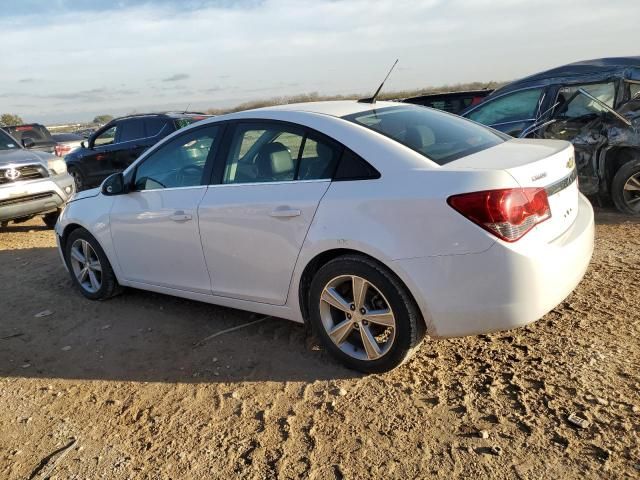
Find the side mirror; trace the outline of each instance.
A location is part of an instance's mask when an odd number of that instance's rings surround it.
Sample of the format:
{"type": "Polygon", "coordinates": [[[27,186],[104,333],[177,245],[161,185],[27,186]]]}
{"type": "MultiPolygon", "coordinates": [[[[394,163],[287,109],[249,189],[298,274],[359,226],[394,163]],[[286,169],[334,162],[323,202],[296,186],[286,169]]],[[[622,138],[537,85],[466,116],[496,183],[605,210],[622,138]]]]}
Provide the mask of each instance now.
{"type": "Polygon", "coordinates": [[[106,178],[102,184],[101,189],[101,194],[108,196],[118,195],[126,193],[124,178],[122,172],[118,172],[120,173],[115,173],[106,178]]]}
{"type": "Polygon", "coordinates": [[[24,148],[29,149],[34,147],[35,145],[35,141],[31,138],[25,138],[23,139],[22,140],[22,144],[24,148]]]}

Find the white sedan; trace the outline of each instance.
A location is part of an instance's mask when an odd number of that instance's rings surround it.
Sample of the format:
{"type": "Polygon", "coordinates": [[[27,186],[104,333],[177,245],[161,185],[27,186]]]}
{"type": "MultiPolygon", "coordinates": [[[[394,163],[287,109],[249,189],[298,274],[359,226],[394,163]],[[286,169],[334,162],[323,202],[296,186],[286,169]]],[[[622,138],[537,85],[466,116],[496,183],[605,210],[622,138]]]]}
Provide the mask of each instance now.
{"type": "Polygon", "coordinates": [[[69,202],[56,227],[59,250],[77,288],[89,299],[106,299],[128,286],[309,323],[329,351],[347,366],[367,372],[384,372],[406,361],[425,336],[446,337],[469,335],[523,326],[540,318],[570,294],[582,278],[592,256],[594,236],[593,209],[577,187],[573,148],[569,142],[514,139],[465,119],[423,107],[386,102],[341,101],[300,104],[247,111],[203,120],[164,139],[123,172],[107,178],[101,188],[80,192],[69,202]]]}

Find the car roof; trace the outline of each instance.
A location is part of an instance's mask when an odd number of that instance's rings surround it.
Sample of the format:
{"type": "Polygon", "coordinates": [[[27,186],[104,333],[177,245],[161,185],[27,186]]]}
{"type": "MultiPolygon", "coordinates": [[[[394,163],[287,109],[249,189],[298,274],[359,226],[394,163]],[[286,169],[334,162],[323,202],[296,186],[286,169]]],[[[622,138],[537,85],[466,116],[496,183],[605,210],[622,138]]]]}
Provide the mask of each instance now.
{"type": "Polygon", "coordinates": [[[140,113],[132,114],[115,118],[111,121],[113,121],[136,118],[156,117],[176,119],[183,118],[199,117],[198,116],[210,118],[209,117],[213,116],[204,113],[194,112],[156,112],[154,113],[140,113]]]}
{"type": "Polygon", "coordinates": [[[512,91],[529,87],[543,86],[563,82],[597,82],[615,76],[622,76],[623,78],[640,79],[640,55],[631,57],[612,57],[580,61],[557,67],[525,77],[510,83],[494,91],[485,101],[498,96],[512,91]]]}
{"type": "Polygon", "coordinates": [[[272,111],[291,111],[312,113],[328,115],[336,117],[343,117],[351,114],[369,111],[375,109],[393,106],[408,107],[411,105],[397,102],[383,101],[378,101],[374,103],[361,103],[356,100],[338,100],[336,101],[326,101],[297,103],[273,106],[244,111],[239,113],[243,113],[255,111],[265,112],[272,111]]]}

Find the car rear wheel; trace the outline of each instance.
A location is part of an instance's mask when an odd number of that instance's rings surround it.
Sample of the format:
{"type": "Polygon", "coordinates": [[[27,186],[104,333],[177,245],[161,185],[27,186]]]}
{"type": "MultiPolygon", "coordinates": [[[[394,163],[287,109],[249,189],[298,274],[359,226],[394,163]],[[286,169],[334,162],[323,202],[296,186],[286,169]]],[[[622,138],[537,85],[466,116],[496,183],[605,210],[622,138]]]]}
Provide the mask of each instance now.
{"type": "Polygon", "coordinates": [[[65,258],[74,284],[85,297],[94,300],[100,300],[107,299],[119,293],[121,290],[111,266],[104,252],[96,240],[87,230],[80,228],[71,233],[65,244],[65,258]]]}
{"type": "Polygon", "coordinates": [[[640,215],[640,155],[636,154],[633,159],[623,164],[618,170],[614,176],[611,186],[611,192],[614,203],[618,210],[624,213],[635,215],[640,215]]]}
{"type": "Polygon", "coordinates": [[[312,325],[327,349],[333,356],[350,368],[369,373],[378,373],[391,370],[409,359],[424,337],[423,321],[418,308],[404,285],[390,271],[364,256],[350,255],[336,258],[320,268],[313,279],[309,299],[309,309],[312,325]]]}

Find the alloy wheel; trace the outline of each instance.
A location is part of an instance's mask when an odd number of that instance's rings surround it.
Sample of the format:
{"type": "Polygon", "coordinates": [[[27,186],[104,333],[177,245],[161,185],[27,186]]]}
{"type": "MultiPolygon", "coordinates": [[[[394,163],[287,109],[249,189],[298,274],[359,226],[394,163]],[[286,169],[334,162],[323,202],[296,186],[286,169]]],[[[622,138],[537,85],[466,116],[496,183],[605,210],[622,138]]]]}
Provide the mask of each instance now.
{"type": "Polygon", "coordinates": [[[320,317],[324,328],[331,341],[342,351],[355,359],[369,361],[378,359],[388,353],[394,342],[396,334],[396,322],[394,314],[388,301],[377,287],[364,278],[353,275],[343,275],[333,279],[324,287],[320,299],[320,317]]]}
{"type": "Polygon", "coordinates": [[[628,178],[625,183],[623,187],[623,196],[625,201],[630,208],[637,211],[640,211],[640,173],[635,173],[628,178]]]}
{"type": "Polygon", "coordinates": [[[102,266],[98,257],[95,251],[88,241],[80,238],[73,243],[70,250],[70,262],[75,277],[82,288],[88,292],[95,293],[102,287],[102,266]]]}

